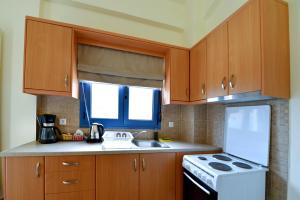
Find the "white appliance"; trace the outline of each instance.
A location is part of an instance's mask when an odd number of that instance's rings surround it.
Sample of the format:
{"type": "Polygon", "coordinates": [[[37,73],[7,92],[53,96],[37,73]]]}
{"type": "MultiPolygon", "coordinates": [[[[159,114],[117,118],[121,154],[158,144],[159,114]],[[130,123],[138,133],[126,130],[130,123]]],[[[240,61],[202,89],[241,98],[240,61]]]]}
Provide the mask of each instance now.
{"type": "Polygon", "coordinates": [[[189,200],[203,199],[216,200],[265,200],[265,191],[266,173],[268,169],[270,138],[271,107],[266,104],[261,106],[227,107],[225,111],[224,144],[224,153],[220,154],[192,155],[187,155],[183,157],[184,179],[184,199],[189,200]]]}

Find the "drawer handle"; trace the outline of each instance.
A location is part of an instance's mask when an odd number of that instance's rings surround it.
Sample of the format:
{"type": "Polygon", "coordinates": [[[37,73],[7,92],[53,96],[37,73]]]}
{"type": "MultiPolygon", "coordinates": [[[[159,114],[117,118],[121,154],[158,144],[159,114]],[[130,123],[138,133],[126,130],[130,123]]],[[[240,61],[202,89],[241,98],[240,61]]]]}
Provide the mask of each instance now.
{"type": "Polygon", "coordinates": [[[79,180],[75,179],[71,180],[64,180],[61,182],[65,185],[67,185],[78,184],[79,182],[79,180]]]}
{"type": "Polygon", "coordinates": [[[62,165],[65,166],[78,166],[81,164],[78,162],[62,162],[62,165]]]}

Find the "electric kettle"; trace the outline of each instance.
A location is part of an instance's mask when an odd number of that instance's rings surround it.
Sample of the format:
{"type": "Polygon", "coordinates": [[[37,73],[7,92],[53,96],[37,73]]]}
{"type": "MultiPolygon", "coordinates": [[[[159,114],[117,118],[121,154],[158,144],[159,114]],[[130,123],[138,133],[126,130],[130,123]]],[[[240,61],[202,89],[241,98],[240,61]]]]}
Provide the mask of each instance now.
{"type": "Polygon", "coordinates": [[[89,143],[98,143],[103,141],[103,138],[102,137],[104,133],[104,126],[101,124],[97,123],[93,123],[90,128],[90,131],[88,136],[86,140],[89,143]]]}

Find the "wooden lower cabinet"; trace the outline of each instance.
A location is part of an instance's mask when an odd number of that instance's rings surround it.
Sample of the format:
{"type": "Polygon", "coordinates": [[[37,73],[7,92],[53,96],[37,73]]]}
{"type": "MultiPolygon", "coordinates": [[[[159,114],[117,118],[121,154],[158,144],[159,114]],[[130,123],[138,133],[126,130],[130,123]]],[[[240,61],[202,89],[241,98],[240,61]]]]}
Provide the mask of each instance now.
{"type": "Polygon", "coordinates": [[[5,171],[6,169],[5,176],[5,200],[44,200],[44,157],[6,157],[5,171]]]}
{"type": "Polygon", "coordinates": [[[140,154],[140,200],[175,200],[175,153],[153,153],[151,154],[140,154]]]}
{"type": "Polygon", "coordinates": [[[45,196],[45,200],[95,200],[95,191],[91,190],[93,191],[86,191],[76,192],[66,193],[52,194],[48,194],[45,196]]]}
{"type": "Polygon", "coordinates": [[[96,200],[138,200],[139,198],[139,154],[125,154],[121,155],[100,155],[96,157],[96,186],[97,184],[96,193],[96,200]]]}

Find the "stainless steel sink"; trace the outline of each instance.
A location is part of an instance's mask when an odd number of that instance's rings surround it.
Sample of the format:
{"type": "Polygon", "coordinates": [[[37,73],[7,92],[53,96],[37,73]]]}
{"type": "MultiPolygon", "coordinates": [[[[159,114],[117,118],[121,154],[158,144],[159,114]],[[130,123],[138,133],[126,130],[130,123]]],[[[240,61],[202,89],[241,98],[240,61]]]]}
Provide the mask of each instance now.
{"type": "Polygon", "coordinates": [[[134,144],[139,147],[144,148],[169,148],[169,146],[163,143],[157,142],[159,141],[151,140],[133,140],[133,144],[134,144]]]}

